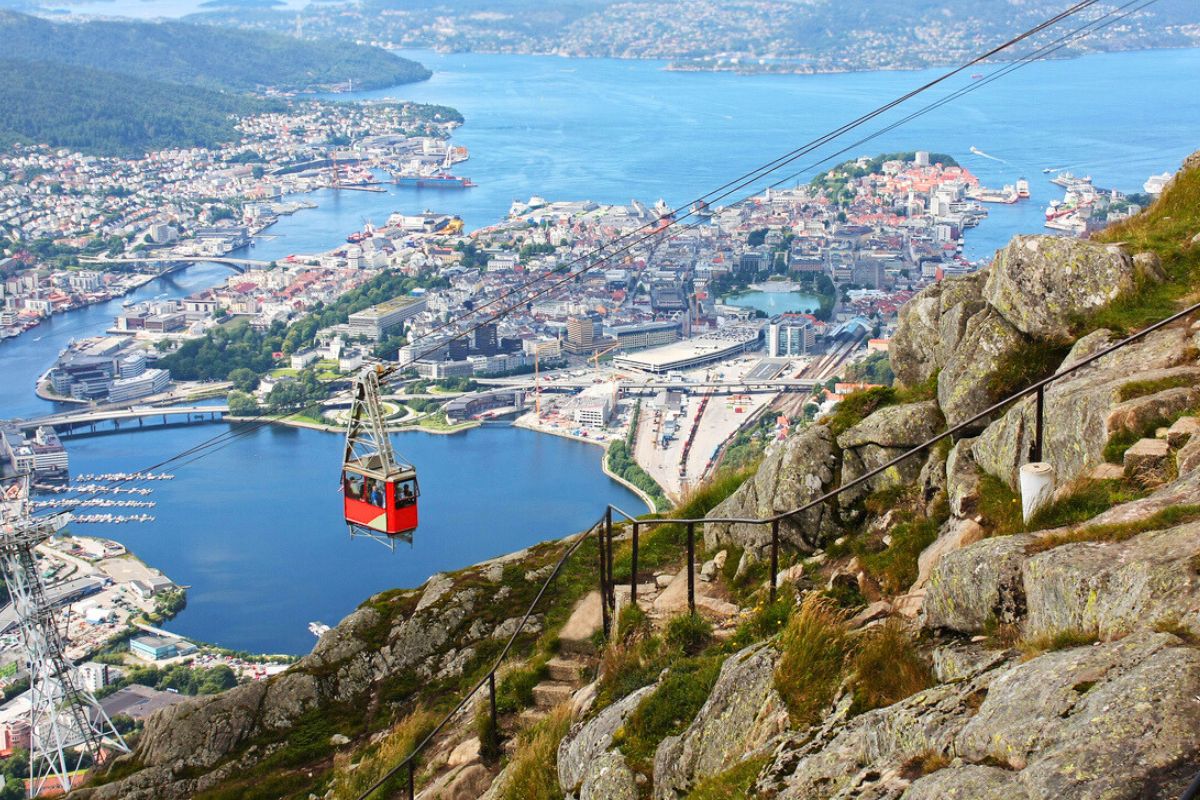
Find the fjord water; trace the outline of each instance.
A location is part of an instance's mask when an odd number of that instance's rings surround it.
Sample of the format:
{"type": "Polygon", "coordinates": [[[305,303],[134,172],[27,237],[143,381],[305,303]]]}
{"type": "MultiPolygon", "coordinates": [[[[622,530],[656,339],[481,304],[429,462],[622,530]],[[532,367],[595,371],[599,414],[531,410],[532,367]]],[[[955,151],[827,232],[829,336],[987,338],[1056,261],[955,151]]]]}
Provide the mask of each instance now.
{"type": "MultiPolygon", "coordinates": [[[[600,472],[600,447],[510,427],[487,427],[453,435],[408,433],[392,437],[400,454],[419,466],[421,524],[411,544],[398,543],[394,553],[369,538],[350,539],[340,514],[339,469],[342,442],[339,436],[269,425],[192,465],[178,468],[176,480],[152,482],[155,523],[77,527],[78,532],[110,535],[178,582],[189,585],[187,609],[165,627],[184,635],[254,652],[306,653],[316,641],[306,627],[311,620],[334,624],[372,594],[388,588],[417,586],[434,572],[451,570],[585,528],[597,519],[608,501],[636,515],[646,509],[638,498],[600,472]]],[[[131,470],[158,461],[224,430],[224,424],[70,440],[71,465],[76,472],[131,470]]]]}
{"type": "MultiPolygon", "coordinates": [[[[338,436],[271,427],[251,434],[201,460],[176,468],[177,480],[153,484],[157,521],[149,525],[79,526],[79,533],[112,536],[189,589],[189,607],[168,626],[194,637],[252,651],[306,652],[313,644],[307,621],[336,622],[375,590],[418,584],[434,571],[459,567],[584,527],[609,500],[632,512],[643,508],[634,496],[600,474],[596,447],[513,429],[485,428],[454,436],[403,434],[396,443],[422,469],[422,526],[413,545],[391,554],[373,541],[349,541],[337,511],[338,436]]],[[[453,139],[471,149],[471,159],[456,169],[481,185],[466,192],[388,188],[386,193],[322,191],[304,197],[321,206],[283,219],[246,254],[263,259],[333,248],[367,219],[380,223],[393,211],[416,212],[426,208],[461,214],[472,228],[500,220],[514,198],[591,199],[604,203],[663,198],[677,206],[930,78],[936,71],[807,76],[749,76],[666,72],[660,63],[405,52],[436,70],[431,81],[359,97],[395,97],[456,106],[468,120],[453,139]]],[[[1147,175],[1172,169],[1200,144],[1193,125],[1200,103],[1184,76],[1200,74],[1200,49],[1104,55],[1030,66],[870,143],[855,147],[845,156],[921,148],[950,153],[992,186],[1028,177],[1034,199],[1014,206],[990,206],[992,217],[968,233],[968,257],[985,257],[1016,233],[1040,232],[1043,207],[1062,192],[1048,183],[1042,167],[1064,167],[1124,191],[1139,191],[1147,175]],[[971,145],[1004,162],[970,155],[971,145]]],[[[115,301],[55,318],[17,339],[0,342],[0,417],[33,416],[53,408],[33,396],[33,382],[70,338],[101,334],[121,307],[115,301]]],[[[225,430],[222,424],[70,440],[71,463],[76,473],[139,469],[225,430]]],[[[214,265],[198,265],[144,286],[135,298],[178,297],[220,281],[229,271],[214,265]]],[[[797,170],[828,152],[796,162],[797,170]]]]}

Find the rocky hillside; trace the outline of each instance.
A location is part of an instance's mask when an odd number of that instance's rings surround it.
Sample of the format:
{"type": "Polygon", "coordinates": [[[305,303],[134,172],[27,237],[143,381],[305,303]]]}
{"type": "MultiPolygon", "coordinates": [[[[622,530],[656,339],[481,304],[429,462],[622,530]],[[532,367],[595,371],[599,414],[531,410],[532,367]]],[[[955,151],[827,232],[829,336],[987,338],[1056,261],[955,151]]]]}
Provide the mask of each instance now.
{"type": "MultiPolygon", "coordinates": [[[[1019,468],[1031,459],[1034,400],[1013,402],[851,491],[785,522],[777,601],[770,603],[765,579],[770,530],[764,526],[705,524],[695,617],[687,613],[682,527],[642,528],[637,604],[630,603],[630,531],[623,527],[615,547],[618,617],[612,637],[602,640],[594,542],[584,543],[559,571],[499,680],[500,747],[486,716],[469,704],[434,739],[416,771],[420,797],[597,800],[741,798],[989,798],[1177,798],[1200,766],[1200,340],[1200,320],[1189,316],[1052,383],[1046,393],[1043,456],[1056,480],[1055,497],[1024,523],[1017,489],[1019,468]]],[[[1090,242],[1033,236],[1015,238],[984,272],[932,286],[906,306],[890,357],[900,385],[850,396],[833,414],[789,438],[749,475],[728,476],[691,499],[680,515],[760,517],[797,507],[977,415],[1011,393],[1197,301],[1192,288],[1200,271],[1200,160],[1197,154],[1151,210],[1090,242]]],[[[79,795],[94,800],[170,797],[355,797],[410,751],[487,669],[569,543],[553,543],[372,599],[323,638],[312,654],[277,679],[165,709],[149,721],[133,754],[122,758],[79,795]]],[[[403,797],[398,779],[375,796],[403,797]]]]}

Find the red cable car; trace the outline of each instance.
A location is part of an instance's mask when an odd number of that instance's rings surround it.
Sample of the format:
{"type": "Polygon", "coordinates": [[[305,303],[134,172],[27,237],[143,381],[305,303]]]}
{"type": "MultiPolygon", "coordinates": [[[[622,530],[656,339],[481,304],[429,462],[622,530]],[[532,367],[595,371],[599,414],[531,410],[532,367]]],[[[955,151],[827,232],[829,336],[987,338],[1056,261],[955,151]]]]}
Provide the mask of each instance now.
{"type": "Polygon", "coordinates": [[[397,536],[411,540],[411,535],[418,525],[418,498],[420,494],[415,467],[396,461],[385,426],[380,391],[381,369],[369,368],[355,379],[342,470],[342,485],[344,516],[352,536],[366,535],[392,546],[397,536]]]}
{"type": "Polygon", "coordinates": [[[346,464],[343,475],[344,511],[347,523],[391,536],[414,531],[418,525],[417,498],[419,494],[415,469],[400,467],[389,473],[370,469],[356,463],[346,464]]]}

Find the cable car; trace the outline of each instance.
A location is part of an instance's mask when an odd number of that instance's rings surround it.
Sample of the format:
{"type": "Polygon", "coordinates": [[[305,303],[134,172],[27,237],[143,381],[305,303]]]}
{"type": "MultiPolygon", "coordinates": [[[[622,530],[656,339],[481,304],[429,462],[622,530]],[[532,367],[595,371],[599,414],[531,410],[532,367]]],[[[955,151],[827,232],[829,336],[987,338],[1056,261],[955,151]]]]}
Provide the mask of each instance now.
{"type": "Polygon", "coordinates": [[[345,520],[352,536],[365,535],[393,546],[396,537],[409,540],[418,525],[418,499],[420,492],[415,467],[397,461],[385,428],[379,381],[384,373],[382,368],[370,367],[355,378],[343,460],[341,484],[345,520]]]}

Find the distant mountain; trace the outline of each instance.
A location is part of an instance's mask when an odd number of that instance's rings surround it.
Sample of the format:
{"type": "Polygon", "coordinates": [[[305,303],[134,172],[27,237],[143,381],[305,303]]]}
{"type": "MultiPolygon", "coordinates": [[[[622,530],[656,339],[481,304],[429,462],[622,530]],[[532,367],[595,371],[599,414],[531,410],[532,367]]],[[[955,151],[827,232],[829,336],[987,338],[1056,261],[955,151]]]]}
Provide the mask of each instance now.
{"type": "Polygon", "coordinates": [[[82,23],[58,23],[11,11],[0,11],[0,52],[5,58],[68,64],[210,89],[242,92],[269,89],[296,91],[326,87],[352,81],[356,88],[379,88],[427,79],[431,73],[421,65],[378,48],[344,42],[299,40],[288,36],[176,22],[97,21],[82,23]]]}
{"type": "Polygon", "coordinates": [[[270,101],[61,64],[0,58],[0,146],[7,148],[15,143],[43,143],[100,155],[141,156],[149,150],[167,147],[211,146],[236,138],[235,116],[261,112],[281,103],[270,101]]]}
{"type": "MultiPolygon", "coordinates": [[[[293,31],[299,18],[307,35],[367,38],[400,46],[488,52],[557,54],[569,56],[674,59],[682,68],[814,72],[924,67],[960,62],[1061,11],[1069,4],[1063,0],[785,0],[572,0],[548,4],[539,0],[361,0],[353,3],[309,3],[303,10],[254,7],[211,9],[192,18],[275,31],[293,31]]],[[[1200,46],[1195,0],[1158,0],[1062,50],[1061,57],[1089,52],[1200,46]]],[[[1115,0],[1104,0],[1035,40],[1039,45],[1122,5],[1115,0]]],[[[1015,53],[1031,51],[1031,41],[1015,53]]]]}

